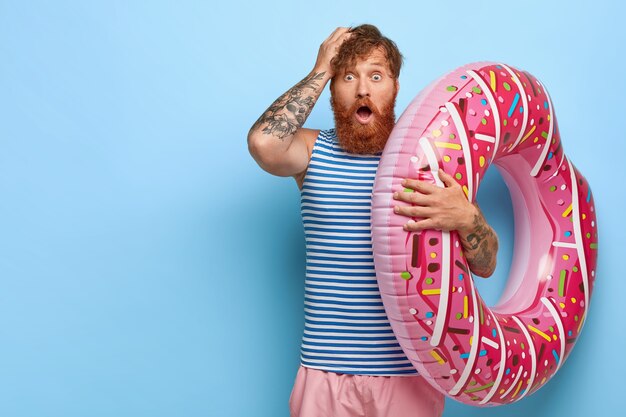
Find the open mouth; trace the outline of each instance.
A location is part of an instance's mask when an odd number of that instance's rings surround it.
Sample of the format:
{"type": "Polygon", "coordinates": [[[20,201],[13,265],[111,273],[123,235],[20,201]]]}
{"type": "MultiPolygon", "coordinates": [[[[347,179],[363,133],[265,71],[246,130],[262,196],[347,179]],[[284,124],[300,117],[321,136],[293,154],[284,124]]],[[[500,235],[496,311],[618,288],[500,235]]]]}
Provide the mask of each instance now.
{"type": "Polygon", "coordinates": [[[368,123],[372,116],[372,111],[369,107],[365,106],[362,106],[357,109],[356,114],[356,118],[359,123],[364,124],[368,123]]]}

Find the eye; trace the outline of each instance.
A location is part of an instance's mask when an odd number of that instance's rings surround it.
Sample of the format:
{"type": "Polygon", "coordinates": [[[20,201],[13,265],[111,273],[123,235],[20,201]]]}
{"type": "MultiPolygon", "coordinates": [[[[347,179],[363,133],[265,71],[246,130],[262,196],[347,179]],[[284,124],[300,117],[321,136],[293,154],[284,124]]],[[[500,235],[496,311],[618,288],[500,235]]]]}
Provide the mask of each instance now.
{"type": "Polygon", "coordinates": [[[346,81],[350,81],[354,80],[354,76],[351,74],[347,74],[346,76],[345,74],[344,80],[346,81]]]}
{"type": "Polygon", "coordinates": [[[374,74],[372,77],[373,80],[376,81],[381,81],[382,79],[382,75],[378,74],[374,74]]]}

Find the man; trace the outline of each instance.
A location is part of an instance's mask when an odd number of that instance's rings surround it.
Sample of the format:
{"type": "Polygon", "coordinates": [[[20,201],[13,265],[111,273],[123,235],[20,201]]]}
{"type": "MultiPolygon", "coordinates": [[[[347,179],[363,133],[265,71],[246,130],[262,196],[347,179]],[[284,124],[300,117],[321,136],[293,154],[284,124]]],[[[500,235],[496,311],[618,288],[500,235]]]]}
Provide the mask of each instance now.
{"type": "MultiPolygon", "coordinates": [[[[273,175],[294,177],[302,195],[301,203],[307,250],[307,265],[305,285],[305,325],[300,366],[290,401],[291,416],[303,417],[326,416],[440,416],[443,410],[444,397],[420,377],[401,350],[386,317],[376,282],[371,243],[371,194],[378,161],[395,122],[394,106],[399,87],[398,78],[403,59],[394,42],[385,37],[373,25],[362,25],[354,28],[338,28],[321,44],[314,68],[306,77],[276,100],[251,128],[248,138],[250,152],[260,166],[273,175]],[[302,127],[329,79],[336,129],[321,131],[302,127]]],[[[396,192],[395,199],[406,202],[394,208],[397,214],[422,220],[407,220],[404,229],[416,231],[432,228],[458,231],[472,272],[487,277],[494,271],[498,240],[475,205],[470,204],[461,188],[449,175],[440,170],[439,175],[446,188],[414,180],[405,180],[405,187],[413,189],[413,193],[396,192]]]]}

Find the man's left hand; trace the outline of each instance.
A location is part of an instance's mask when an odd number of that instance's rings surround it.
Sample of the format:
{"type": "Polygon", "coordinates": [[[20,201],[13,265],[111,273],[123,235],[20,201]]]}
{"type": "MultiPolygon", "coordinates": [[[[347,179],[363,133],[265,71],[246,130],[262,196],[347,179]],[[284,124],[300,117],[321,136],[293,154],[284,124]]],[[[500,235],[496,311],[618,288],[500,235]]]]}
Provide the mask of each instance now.
{"type": "Polygon", "coordinates": [[[473,221],[479,210],[469,202],[461,186],[449,175],[439,168],[438,176],[445,185],[445,189],[424,181],[409,179],[403,180],[402,185],[407,189],[413,190],[413,192],[395,192],[393,198],[413,205],[399,205],[393,208],[395,213],[409,217],[416,218],[418,220],[410,220],[403,226],[406,231],[418,231],[426,229],[432,229],[448,231],[453,230],[469,233],[473,227],[473,221]]]}

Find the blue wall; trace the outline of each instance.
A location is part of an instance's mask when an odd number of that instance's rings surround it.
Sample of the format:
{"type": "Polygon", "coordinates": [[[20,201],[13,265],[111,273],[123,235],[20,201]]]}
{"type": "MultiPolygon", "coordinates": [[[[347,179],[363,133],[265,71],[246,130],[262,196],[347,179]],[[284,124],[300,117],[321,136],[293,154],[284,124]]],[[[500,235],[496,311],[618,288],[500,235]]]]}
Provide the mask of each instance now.
{"type": "MultiPolygon", "coordinates": [[[[600,253],[596,285],[584,333],[564,367],[546,387],[518,404],[492,409],[478,409],[448,401],[445,416],[560,416],[613,415],[622,407],[625,335],[623,322],[624,290],[621,259],[625,253],[623,216],[624,97],[626,86],[621,56],[626,40],[623,18],[626,8],[617,1],[569,2],[400,2],[362,1],[270,2],[253,4],[232,0],[215,5],[200,1],[0,1],[0,416],[288,416],[287,402],[299,360],[299,345],[303,327],[304,240],[299,215],[299,195],[293,180],[269,176],[257,167],[247,151],[246,131],[268,105],[312,69],[319,45],[336,26],[372,22],[398,43],[406,58],[398,101],[399,114],[419,90],[441,74],[469,61],[499,60],[532,72],[548,86],[556,109],[565,150],[594,188],[600,231],[600,253]]],[[[504,286],[513,249],[511,205],[500,205],[504,186],[495,170],[481,189],[479,200],[503,242],[496,277],[481,283],[481,293],[493,304],[504,286]]],[[[333,123],[326,91],[306,125],[326,128],[333,123]]]]}

